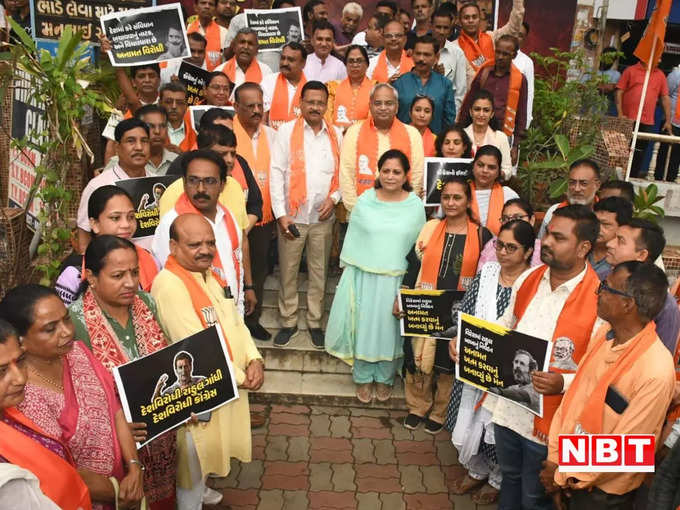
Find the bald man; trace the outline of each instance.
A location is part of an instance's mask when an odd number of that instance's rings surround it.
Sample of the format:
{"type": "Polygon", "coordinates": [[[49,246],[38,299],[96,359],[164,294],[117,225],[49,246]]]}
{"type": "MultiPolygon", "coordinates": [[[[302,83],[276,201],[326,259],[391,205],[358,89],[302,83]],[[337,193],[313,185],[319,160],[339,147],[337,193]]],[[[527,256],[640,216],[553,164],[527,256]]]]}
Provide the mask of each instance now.
{"type": "Polygon", "coordinates": [[[216,249],[214,231],[207,219],[201,214],[181,214],[170,225],[170,252],[164,268],[156,277],[151,292],[157,303],[159,320],[173,343],[214,325],[221,327],[231,352],[235,379],[239,387],[239,398],[213,411],[207,423],[190,424],[178,430],[178,457],[185,460],[185,465],[178,470],[177,499],[179,508],[200,510],[202,504],[211,505],[220,504],[224,494],[204,486],[208,475],[224,477],[229,474],[231,457],[235,457],[244,462],[251,462],[251,440],[248,390],[256,390],[261,387],[264,377],[263,361],[237,309],[232,297],[226,297],[225,283],[211,268],[216,249]],[[201,314],[196,313],[197,305],[201,307],[201,314]]]}

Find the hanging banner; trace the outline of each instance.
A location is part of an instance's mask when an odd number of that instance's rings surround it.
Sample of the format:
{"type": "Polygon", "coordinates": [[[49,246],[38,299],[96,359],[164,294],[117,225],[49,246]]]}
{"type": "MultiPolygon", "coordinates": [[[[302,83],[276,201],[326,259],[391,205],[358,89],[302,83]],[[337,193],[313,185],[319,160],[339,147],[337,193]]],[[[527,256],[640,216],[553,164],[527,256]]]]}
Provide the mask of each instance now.
{"type": "Polygon", "coordinates": [[[259,48],[259,52],[266,51],[273,51],[280,50],[286,43],[295,42],[301,43],[303,39],[303,27],[301,11],[300,7],[293,7],[287,8],[267,10],[259,10],[247,9],[245,10],[247,26],[257,32],[259,48]]]}
{"type": "Polygon", "coordinates": [[[450,158],[428,157],[424,161],[424,176],[425,190],[424,201],[426,206],[439,206],[441,201],[441,195],[442,183],[445,178],[451,176],[455,176],[467,178],[470,176],[472,159],[460,158],[450,158]]]}

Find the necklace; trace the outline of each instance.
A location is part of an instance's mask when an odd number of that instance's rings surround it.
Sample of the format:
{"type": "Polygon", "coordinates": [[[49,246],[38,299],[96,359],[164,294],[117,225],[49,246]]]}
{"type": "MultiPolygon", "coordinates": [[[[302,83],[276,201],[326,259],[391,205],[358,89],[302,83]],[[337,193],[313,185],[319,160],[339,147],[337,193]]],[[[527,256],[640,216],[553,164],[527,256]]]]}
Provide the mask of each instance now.
{"type": "Polygon", "coordinates": [[[42,375],[36,370],[33,367],[29,366],[29,371],[36,375],[39,379],[48,384],[60,390],[61,391],[63,391],[63,384],[55,382],[55,381],[42,375]]]}

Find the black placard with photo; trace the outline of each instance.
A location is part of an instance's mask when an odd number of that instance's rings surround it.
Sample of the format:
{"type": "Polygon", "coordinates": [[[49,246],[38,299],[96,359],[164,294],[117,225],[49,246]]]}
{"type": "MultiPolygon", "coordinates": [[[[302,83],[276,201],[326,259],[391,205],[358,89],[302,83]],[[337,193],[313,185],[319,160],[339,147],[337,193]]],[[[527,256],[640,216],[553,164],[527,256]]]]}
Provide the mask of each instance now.
{"type": "Polygon", "coordinates": [[[117,186],[123,188],[132,197],[135,210],[135,215],[137,222],[137,228],[133,237],[136,239],[153,236],[160,220],[159,205],[161,197],[167,187],[180,177],[177,175],[165,175],[161,176],[154,176],[121,180],[116,182],[117,186]]]}
{"type": "Polygon", "coordinates": [[[453,320],[464,295],[464,291],[452,290],[437,290],[403,289],[399,291],[399,300],[400,310],[405,314],[400,321],[401,336],[435,337],[440,338],[450,336],[454,324],[453,320]]]}
{"type": "Polygon", "coordinates": [[[245,9],[247,26],[257,32],[259,47],[259,51],[276,51],[286,44],[292,42],[296,42],[301,43],[304,37],[301,11],[300,7],[267,10],[245,9]]]}
{"type": "Polygon", "coordinates": [[[445,158],[430,157],[425,158],[424,169],[425,196],[424,200],[426,206],[440,206],[442,182],[447,176],[456,176],[468,178],[471,172],[471,159],[459,158],[445,158]]]}

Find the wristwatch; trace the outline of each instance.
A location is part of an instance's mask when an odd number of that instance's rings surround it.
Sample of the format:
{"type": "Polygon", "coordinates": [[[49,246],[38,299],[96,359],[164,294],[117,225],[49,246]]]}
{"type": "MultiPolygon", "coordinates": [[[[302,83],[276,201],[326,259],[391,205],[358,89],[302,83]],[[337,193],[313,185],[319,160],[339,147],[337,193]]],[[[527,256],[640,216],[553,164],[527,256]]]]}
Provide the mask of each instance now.
{"type": "Polygon", "coordinates": [[[140,467],[140,468],[143,473],[146,469],[145,467],[139,460],[135,459],[130,459],[128,462],[129,465],[136,464],[140,467]]]}

